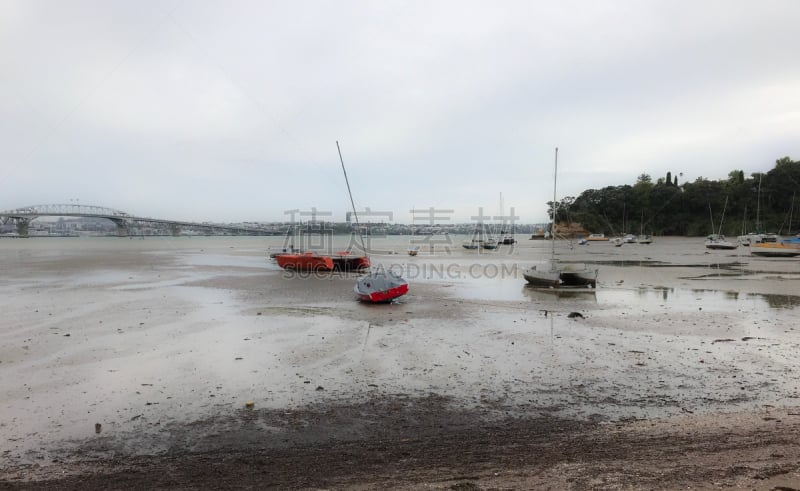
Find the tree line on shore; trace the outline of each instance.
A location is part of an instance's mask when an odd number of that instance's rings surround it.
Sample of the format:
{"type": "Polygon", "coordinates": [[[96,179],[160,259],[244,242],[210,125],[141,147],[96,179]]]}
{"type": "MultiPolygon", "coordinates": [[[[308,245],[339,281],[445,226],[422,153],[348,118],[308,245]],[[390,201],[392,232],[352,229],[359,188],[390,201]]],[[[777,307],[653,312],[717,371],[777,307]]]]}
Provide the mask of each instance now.
{"type": "MultiPolygon", "coordinates": [[[[649,174],[641,174],[634,185],[621,185],[583,191],[577,198],[568,196],[557,202],[556,223],[579,223],[587,232],[614,235],[630,233],[639,234],[690,236],[701,236],[716,232],[731,236],[754,232],[771,232],[787,235],[797,233],[800,226],[800,200],[795,207],[795,193],[800,190],[800,162],[785,156],[777,160],[775,166],[766,173],[752,173],[748,178],[742,170],[732,170],[726,180],[711,180],[700,176],[693,182],[678,183],[678,177],[668,173],[654,182],[649,174]]],[[[548,203],[551,218],[553,211],[553,201],[548,203]]]]}

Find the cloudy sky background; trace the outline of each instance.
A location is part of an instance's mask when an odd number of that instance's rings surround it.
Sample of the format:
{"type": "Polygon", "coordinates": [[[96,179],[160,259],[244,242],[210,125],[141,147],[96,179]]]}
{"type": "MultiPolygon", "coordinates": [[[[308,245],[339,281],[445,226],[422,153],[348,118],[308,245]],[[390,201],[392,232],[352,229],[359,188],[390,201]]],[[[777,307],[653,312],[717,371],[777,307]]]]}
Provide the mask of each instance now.
{"type": "Polygon", "coordinates": [[[725,178],[729,171],[766,172],[780,156],[800,157],[800,69],[796,24],[800,16],[800,1],[501,1],[302,1],[298,2],[232,1],[60,1],[0,0],[0,209],[76,201],[153,217],[202,221],[283,220],[285,209],[328,210],[340,221],[350,206],[334,142],[340,142],[357,206],[393,212],[395,221],[409,223],[411,207],[453,208],[453,221],[468,221],[481,205],[489,215],[500,212],[500,192],[525,223],[546,221],[546,203],[552,196],[553,148],[559,146],[559,198],[591,188],[634,183],[638,174],[649,173],[654,180],[670,171],[685,180],[725,178]]]}

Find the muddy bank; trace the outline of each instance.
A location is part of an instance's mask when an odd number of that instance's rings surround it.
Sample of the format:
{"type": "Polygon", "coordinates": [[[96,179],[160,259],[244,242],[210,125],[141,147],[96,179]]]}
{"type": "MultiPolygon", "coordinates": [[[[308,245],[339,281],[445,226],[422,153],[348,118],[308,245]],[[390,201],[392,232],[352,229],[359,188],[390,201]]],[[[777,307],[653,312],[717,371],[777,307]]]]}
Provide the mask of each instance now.
{"type": "Polygon", "coordinates": [[[22,489],[56,488],[65,489],[217,488],[368,489],[640,489],[730,489],[790,489],[800,483],[800,413],[770,408],[757,412],[678,417],[670,419],[607,424],[570,420],[552,416],[509,417],[502,408],[485,407],[480,410],[457,409],[451,400],[434,396],[418,399],[404,397],[376,398],[362,404],[312,407],[302,410],[243,409],[236,414],[164,427],[165,450],[155,455],[133,455],[123,436],[100,436],[60,453],[55,466],[27,465],[0,473],[7,487],[22,489]]]}

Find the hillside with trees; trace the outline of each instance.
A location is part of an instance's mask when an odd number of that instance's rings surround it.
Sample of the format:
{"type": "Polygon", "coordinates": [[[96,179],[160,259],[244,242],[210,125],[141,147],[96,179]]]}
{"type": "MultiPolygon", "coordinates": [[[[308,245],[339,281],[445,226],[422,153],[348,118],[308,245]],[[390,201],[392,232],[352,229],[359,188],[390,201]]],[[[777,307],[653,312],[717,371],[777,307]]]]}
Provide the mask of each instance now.
{"type": "MultiPolygon", "coordinates": [[[[630,233],[638,234],[641,226],[644,233],[656,235],[701,236],[712,233],[712,215],[715,234],[720,228],[723,234],[733,236],[754,231],[779,233],[785,235],[797,233],[800,228],[800,195],[793,206],[795,194],[800,194],[800,162],[784,157],[776,161],[774,168],[765,173],[753,173],[748,176],[741,170],[732,170],[726,180],[710,180],[699,176],[694,182],[679,183],[679,176],[673,176],[669,171],[654,182],[649,174],[641,174],[634,185],[609,186],[601,189],[586,190],[577,197],[565,197],[558,203],[556,221],[560,223],[580,223],[586,231],[611,235],[630,233]]],[[[552,217],[553,202],[548,202],[549,212],[552,217]]]]}

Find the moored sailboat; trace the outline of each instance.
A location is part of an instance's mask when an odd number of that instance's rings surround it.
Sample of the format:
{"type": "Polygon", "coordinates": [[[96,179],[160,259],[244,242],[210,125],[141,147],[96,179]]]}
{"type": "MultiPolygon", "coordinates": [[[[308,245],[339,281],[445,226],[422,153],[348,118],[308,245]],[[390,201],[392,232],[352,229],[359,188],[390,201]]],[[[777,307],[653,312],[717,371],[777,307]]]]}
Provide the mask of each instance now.
{"type": "Polygon", "coordinates": [[[738,244],[727,240],[725,236],[720,234],[711,234],[707,236],[705,243],[705,247],[708,249],[717,250],[730,250],[738,248],[738,244]]]}
{"type": "Polygon", "coordinates": [[[651,235],[644,233],[644,210],[642,210],[641,216],[640,227],[640,231],[639,235],[635,239],[635,243],[640,244],[651,244],[653,241],[651,235]]]}
{"type": "Polygon", "coordinates": [[[370,264],[368,257],[351,255],[347,251],[343,251],[336,254],[319,254],[308,250],[307,252],[281,253],[274,255],[275,262],[282,268],[288,270],[321,272],[330,271],[359,271],[368,268],[370,264]]]}
{"type": "Polygon", "coordinates": [[[775,242],[766,242],[750,244],[749,248],[751,255],[765,257],[793,257],[800,256],[800,243],[793,243],[790,241],[777,241],[775,242]]]}
{"type": "Polygon", "coordinates": [[[552,288],[575,287],[583,287],[596,288],[596,282],[598,273],[598,269],[590,269],[585,263],[562,264],[555,257],[555,222],[557,207],[556,195],[557,183],[557,167],[558,147],[555,152],[554,189],[551,223],[551,259],[545,263],[531,266],[523,271],[523,276],[530,286],[552,288]]]}
{"type": "MultiPolygon", "coordinates": [[[[730,250],[738,248],[738,243],[728,241],[725,236],[721,233],[722,229],[722,224],[728,200],[726,197],[718,232],[709,234],[706,239],[705,244],[705,248],[713,250],[730,250]]],[[[709,202],[709,209],[711,221],[712,233],[714,229],[713,217],[713,213],[711,209],[711,205],[709,202]]]]}

